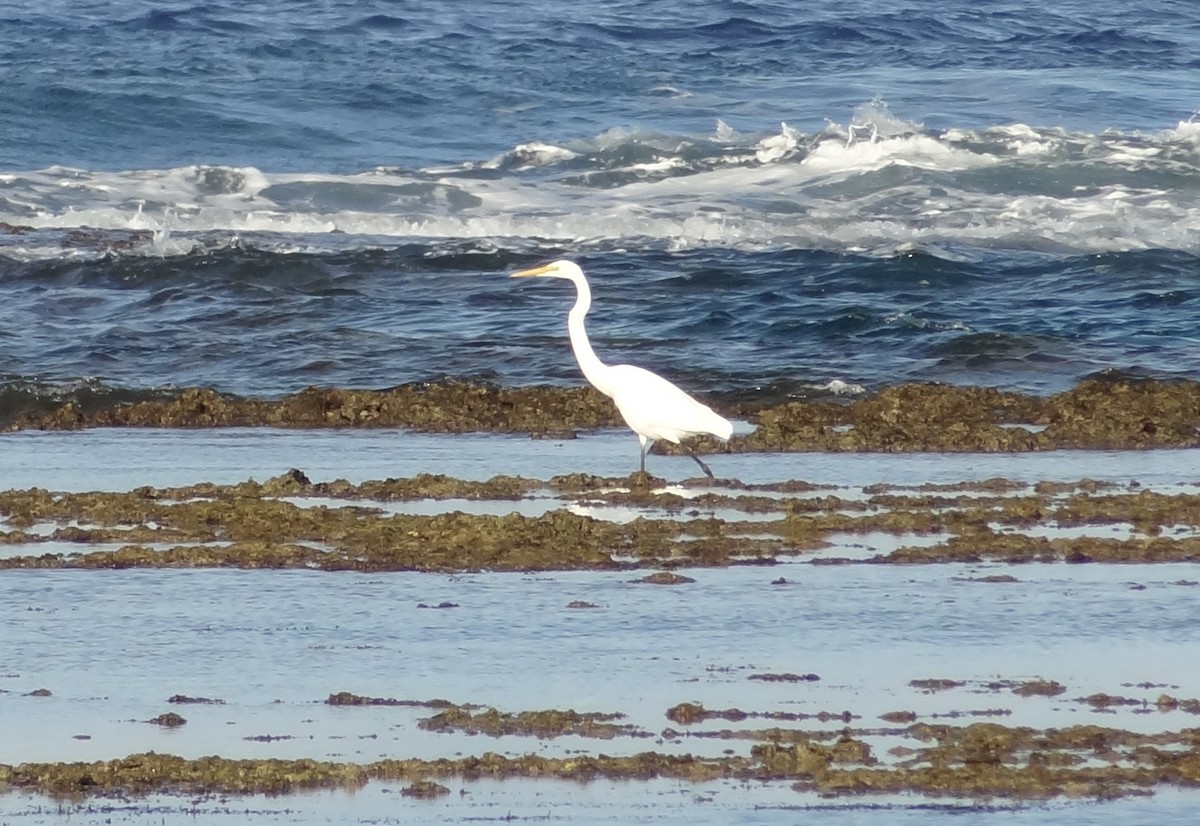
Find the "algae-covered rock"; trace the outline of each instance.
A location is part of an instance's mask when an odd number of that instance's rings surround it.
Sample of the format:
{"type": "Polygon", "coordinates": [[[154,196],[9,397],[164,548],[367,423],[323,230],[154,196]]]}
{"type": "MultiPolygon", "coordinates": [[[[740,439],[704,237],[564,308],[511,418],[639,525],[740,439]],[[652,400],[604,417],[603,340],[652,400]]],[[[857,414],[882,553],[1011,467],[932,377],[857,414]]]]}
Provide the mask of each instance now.
{"type": "MultiPolygon", "coordinates": [[[[1067,392],[1044,398],[990,388],[920,383],[891,386],[851,403],[793,401],[751,411],[711,398],[718,412],[751,415],[758,427],[753,434],[735,436],[727,446],[706,438],[695,440],[692,449],[700,451],[949,451],[1000,452],[1078,448],[1101,449],[1200,446],[1200,383],[1189,381],[1159,382],[1086,380],[1067,392]]],[[[574,433],[575,429],[624,426],[612,402],[591,387],[544,387],[506,388],[456,381],[411,383],[383,391],[313,387],[278,400],[235,397],[207,388],[187,388],[172,396],[113,406],[68,402],[52,410],[24,412],[0,423],[0,429],[73,429],[89,427],[213,427],[265,425],[279,427],[400,427],[437,432],[574,433]]],[[[660,451],[679,452],[674,446],[659,446],[660,451]]]]}
{"type": "Polygon", "coordinates": [[[696,579],[668,571],[659,571],[643,577],[634,581],[642,583],[658,585],[677,585],[694,583],[696,579]]]}
{"type": "MultiPolygon", "coordinates": [[[[0,782],[13,788],[71,798],[151,794],[278,794],[310,788],[356,788],[371,779],[405,782],[417,795],[442,795],[438,780],[523,777],[586,780],[601,777],[633,781],[664,777],[696,783],[721,778],[792,781],[799,791],[830,795],[886,793],[979,799],[1039,800],[1056,797],[1109,798],[1172,787],[1191,787],[1200,782],[1200,734],[1195,728],[1174,732],[1143,733],[1090,725],[1041,730],[982,722],[963,726],[917,723],[901,732],[906,742],[918,741],[922,747],[897,746],[888,752],[902,760],[890,765],[877,762],[863,737],[889,736],[878,729],[809,732],[782,728],[707,733],[721,738],[754,740],[748,758],[729,753],[719,759],[649,752],[620,756],[582,754],[506,756],[495,752],[429,760],[415,758],[387,759],[363,765],[305,760],[234,760],[212,756],[192,760],[150,753],[110,761],[0,765],[0,782]]],[[[540,736],[578,732],[579,725],[610,725],[619,715],[584,715],[569,711],[533,712],[510,716],[491,709],[476,713],[466,706],[452,706],[436,717],[460,732],[465,724],[540,736]]],[[[705,736],[705,732],[668,732],[663,737],[705,736]]],[[[745,716],[767,716],[775,712],[741,713],[745,716]]],[[[695,717],[700,706],[681,718],[695,717]]]]}
{"type": "MultiPolygon", "coordinates": [[[[753,537],[740,525],[710,518],[687,524],[671,519],[638,519],[624,525],[559,509],[535,516],[472,514],[455,511],[431,515],[387,514],[382,509],[336,502],[318,503],[326,483],[313,484],[298,470],[260,484],[252,481],[222,486],[204,484],[175,489],[142,488],[126,493],[76,493],[55,495],[39,490],[0,492],[0,513],[10,523],[69,522],[90,523],[88,529],[66,524],[43,536],[80,545],[77,553],[11,555],[0,558],[0,569],[47,568],[110,569],[169,567],[305,568],[332,571],[522,571],[694,566],[726,565],[744,559],[768,559],[782,548],[779,540],[753,537]],[[89,545],[123,542],[119,549],[92,550],[89,545]],[[280,495],[305,497],[303,504],[281,499],[280,495]],[[617,563],[616,556],[638,560],[617,563]]],[[[493,489],[515,498],[535,483],[507,476],[476,484],[439,476],[377,483],[404,498],[432,483],[442,495],[461,494],[485,499],[493,489]]],[[[354,495],[378,493],[374,483],[357,486],[354,495]]]]}
{"type": "Polygon", "coordinates": [[[475,712],[466,707],[452,706],[429,718],[422,719],[418,725],[425,730],[441,732],[461,732],[499,737],[507,735],[533,736],[545,739],[568,735],[607,739],[620,736],[649,737],[650,733],[642,731],[631,725],[615,723],[625,716],[618,713],[580,713],[573,710],[551,710],[504,713],[493,708],[475,712]]]}
{"type": "Polygon", "coordinates": [[[1066,687],[1054,680],[1046,680],[1041,678],[1023,682],[1012,689],[1013,693],[1022,696],[1057,696],[1065,693],[1066,687]]]}
{"type": "Polygon", "coordinates": [[[930,384],[911,384],[885,388],[874,396],[845,407],[828,403],[791,403],[763,411],[755,418],[759,428],[737,444],[749,450],[896,451],[981,451],[988,452],[1039,449],[1036,435],[1022,428],[1005,428],[1004,424],[1035,420],[1041,409],[1040,399],[988,388],[969,388],[930,384]]]}
{"type": "Polygon", "coordinates": [[[824,773],[830,766],[834,759],[834,752],[830,748],[809,742],[801,742],[785,746],[772,743],[755,745],[751,750],[751,757],[760,761],[768,777],[785,777],[808,776],[824,773]]]}
{"type": "Polygon", "coordinates": [[[1089,380],[1082,382],[1071,390],[1051,397],[1044,406],[1040,419],[1046,426],[1043,437],[1054,444],[1101,449],[1195,446],[1200,443],[1197,427],[1200,423],[1200,382],[1109,381],[1089,380]]]}
{"type": "Polygon", "coordinates": [[[151,719],[146,722],[166,728],[177,728],[186,724],[187,720],[179,714],[172,712],[167,712],[151,719]]]}
{"type": "Polygon", "coordinates": [[[681,703],[669,709],[666,713],[667,718],[681,725],[691,725],[702,721],[707,718],[706,711],[702,705],[693,703],[681,703]]]}
{"type": "Polygon", "coordinates": [[[311,760],[235,760],[213,756],[190,760],[172,755],[156,754],[151,752],[108,761],[65,763],[26,763],[6,768],[7,780],[10,786],[64,796],[165,792],[184,794],[222,793],[237,794],[265,793],[276,794],[307,788],[358,787],[367,781],[367,770],[362,766],[311,760]]]}
{"type": "Polygon", "coordinates": [[[445,432],[538,432],[565,428],[615,426],[621,423],[612,401],[590,387],[564,388],[559,387],[505,388],[454,381],[409,384],[382,391],[311,387],[277,401],[238,397],[208,388],[186,388],[173,398],[155,399],[86,411],[69,402],[48,413],[23,415],[3,424],[9,429],[74,429],[84,427],[214,427],[267,425],[281,427],[396,427],[445,432]]]}
{"type": "Polygon", "coordinates": [[[426,799],[432,799],[450,794],[449,788],[434,781],[428,780],[419,780],[401,789],[401,794],[405,796],[426,799]]]}

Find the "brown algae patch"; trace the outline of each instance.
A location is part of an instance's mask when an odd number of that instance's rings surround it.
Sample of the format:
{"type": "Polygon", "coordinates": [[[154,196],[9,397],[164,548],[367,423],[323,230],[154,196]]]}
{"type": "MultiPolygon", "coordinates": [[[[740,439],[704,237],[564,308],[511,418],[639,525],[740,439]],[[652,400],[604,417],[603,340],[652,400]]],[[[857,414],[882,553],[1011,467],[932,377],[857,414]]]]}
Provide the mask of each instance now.
{"type": "Polygon", "coordinates": [[[798,783],[796,789],[828,793],[896,792],[915,791],[937,796],[997,797],[1039,799],[1061,796],[1113,797],[1147,793],[1156,787],[1165,785],[1192,786],[1200,779],[1200,755],[1195,731],[1149,735],[1092,726],[1080,726],[1042,731],[993,723],[975,723],[964,727],[918,724],[909,727],[906,736],[932,745],[912,751],[912,757],[895,766],[830,770],[798,783]],[[1102,766],[1088,765],[1089,758],[1107,763],[1102,766]]]}
{"type": "Polygon", "coordinates": [[[928,693],[943,691],[961,687],[966,685],[965,681],[956,680],[944,678],[923,678],[910,680],[909,685],[922,691],[928,693]]]}
{"type": "Polygon", "coordinates": [[[0,764],[0,785],[67,798],[159,793],[190,794],[281,794],[319,788],[358,789],[371,779],[425,784],[435,778],[459,777],[465,779],[525,777],[554,778],[584,781],[600,777],[631,779],[671,778],[699,782],[735,776],[752,776],[751,762],[744,758],[707,759],[648,752],[630,756],[510,757],[488,752],[478,756],[434,760],[392,759],[363,764],[310,760],[253,759],[233,760],[214,756],[190,760],[175,756],[146,753],[115,760],[86,763],[26,763],[14,766],[0,764]]]}
{"type": "Polygon", "coordinates": [[[166,712],[156,717],[146,721],[146,722],[168,728],[176,728],[187,724],[187,719],[174,712],[166,712]]]}
{"type": "MultiPolygon", "coordinates": [[[[708,399],[720,413],[750,417],[758,429],[725,445],[698,439],[694,446],[701,451],[874,451],[1004,452],[1037,450],[1184,447],[1200,445],[1200,383],[1191,381],[1085,380],[1070,390],[1046,398],[988,388],[916,383],[890,387],[851,403],[795,401],[768,407],[724,404],[718,399],[708,399]]],[[[94,427],[188,427],[268,426],[300,428],[333,427],[397,427],[440,432],[511,432],[571,434],[574,429],[623,426],[612,402],[591,387],[547,387],[506,388],[455,381],[412,383],[383,391],[313,388],[276,400],[242,398],[204,388],[188,388],[170,396],[123,405],[69,402],[53,409],[19,412],[0,424],[0,428],[61,430],[94,427]]]]}
{"type": "MultiPolygon", "coordinates": [[[[841,559],[830,553],[813,556],[814,564],[973,562],[1171,562],[1200,560],[1200,494],[1106,491],[1086,480],[1043,493],[1029,492],[1029,486],[993,478],[966,492],[951,484],[905,496],[896,487],[881,488],[864,501],[829,495],[798,498],[704,492],[692,498],[641,484],[640,474],[613,478],[573,474],[544,482],[505,475],[477,483],[434,474],[353,484],[340,480],[314,483],[299,469],[271,479],[226,485],[205,483],[173,488],[142,487],[123,493],[55,493],[39,488],[0,492],[0,543],[31,548],[0,559],[0,569],[37,568],[107,569],[157,567],[307,568],[334,571],[515,571],[648,568],[667,569],[650,581],[677,581],[674,568],[774,563],[780,555],[805,555],[855,535],[877,533],[945,539],[900,547],[883,555],[841,559]],[[515,500],[535,495],[565,505],[535,516],[449,512],[428,515],[387,512],[382,502],[411,499],[515,500]],[[564,506],[580,501],[650,508],[646,515],[624,524],[568,511],[564,506]],[[1125,539],[1096,536],[1054,536],[1055,530],[1131,525],[1137,530],[1125,539]],[[36,553],[37,546],[42,542],[71,543],[74,553],[36,553]],[[707,510],[720,508],[754,514],[755,518],[720,518],[707,510]],[[655,518],[656,509],[686,518],[655,518]]],[[[993,574],[976,581],[1012,582],[1010,574],[993,574]]]]}
{"type": "Polygon", "coordinates": [[[846,405],[824,402],[793,402],[758,412],[756,432],[733,440],[732,450],[901,452],[906,451],[957,452],[1006,452],[1063,449],[1121,449],[1200,446],[1200,383],[1189,381],[1170,382],[1085,380],[1069,391],[1044,398],[986,388],[910,383],[883,389],[874,396],[846,405]]]}
{"type": "Polygon", "coordinates": [[[1088,563],[1093,562],[1125,563],[1188,562],[1200,561],[1200,537],[1188,537],[1177,539],[1154,538],[1150,539],[1136,538],[1122,540],[1093,537],[1051,538],[981,531],[975,534],[954,536],[944,543],[926,546],[908,546],[874,558],[869,562],[909,564],[917,563],[1003,561],[1013,563],[1048,562],[1088,563]]]}
{"type": "Polygon", "coordinates": [[[811,682],[820,681],[820,676],[814,673],[798,674],[787,672],[789,673],[758,673],[749,675],[748,679],[752,681],[794,683],[811,682]]]}
{"type": "MultiPolygon", "coordinates": [[[[120,568],[149,567],[315,568],[324,570],[517,571],[725,565],[742,558],[769,557],[785,548],[781,540],[741,535],[736,524],[710,518],[685,524],[675,520],[641,519],[622,525],[557,509],[532,518],[520,514],[476,515],[456,511],[431,515],[388,514],[371,507],[302,506],[273,497],[277,479],[261,484],[251,482],[212,491],[213,496],[193,497],[194,489],[172,491],[180,500],[164,498],[162,490],[140,489],[127,493],[54,494],[38,489],[0,493],[0,512],[12,527],[73,521],[91,526],[86,529],[62,527],[49,534],[52,538],[69,529],[80,547],[79,553],[11,556],[0,560],[0,568],[120,568]],[[89,543],[127,542],[116,550],[88,550],[89,543]],[[138,541],[170,546],[162,551],[138,541]]],[[[25,533],[34,548],[40,539],[25,533]]]]}
{"type": "Polygon", "coordinates": [[[450,794],[449,788],[434,781],[428,780],[415,781],[414,783],[401,789],[401,795],[424,799],[433,799],[450,794]]]}
{"type": "Polygon", "coordinates": [[[622,423],[611,401],[591,388],[538,387],[509,389],[454,381],[406,384],[386,391],[326,389],[313,387],[276,401],[239,397],[205,388],[189,388],[170,398],[86,409],[72,401],[44,414],[26,414],[6,423],[8,430],[35,429],[57,430],[96,427],[176,427],[193,428],[238,426],[315,427],[397,427],[444,432],[533,432],[578,427],[590,428],[618,426],[622,423]]]}
{"type": "Polygon", "coordinates": [[[1185,525],[1190,526],[1200,525],[1200,495],[1180,493],[1170,495],[1146,490],[1135,493],[1096,496],[1083,494],[1072,496],[1058,504],[1052,516],[1060,527],[1129,523],[1139,532],[1150,535],[1157,535],[1166,527],[1185,525]]]}
{"type": "Polygon", "coordinates": [[[964,388],[927,384],[909,384],[884,389],[871,398],[844,405],[828,402],[793,402],[761,411],[756,418],[757,431],[734,441],[744,450],[829,451],[1005,451],[1038,449],[1034,433],[1000,426],[1007,422],[1036,420],[1040,411],[1039,399],[987,388],[964,388]]]}
{"type": "Polygon", "coordinates": [[[1009,692],[1018,696],[1030,697],[1037,696],[1058,696],[1066,692],[1066,687],[1057,681],[1038,677],[1023,679],[1004,679],[968,680],[933,679],[911,680],[908,685],[928,693],[955,688],[969,687],[971,693],[990,693],[1009,692]]]}
{"type": "Polygon", "coordinates": [[[422,719],[418,724],[422,730],[447,733],[460,732],[470,735],[484,735],[495,737],[510,735],[530,736],[546,739],[567,735],[604,739],[611,739],[618,736],[633,737],[653,737],[652,733],[630,725],[613,722],[625,718],[621,713],[580,713],[573,710],[549,710],[512,713],[501,712],[493,708],[474,712],[468,706],[452,706],[431,717],[422,719]]]}
{"type": "Polygon", "coordinates": [[[260,793],[279,794],[313,788],[358,788],[368,780],[367,770],[362,766],[311,760],[234,760],[213,756],[190,760],[171,755],[145,753],[107,761],[64,763],[25,763],[14,766],[0,765],[0,783],[13,788],[66,797],[107,796],[119,794],[147,794],[164,792],[183,794],[211,793],[248,794],[260,793]]]}
{"type": "Polygon", "coordinates": [[[1097,709],[1107,709],[1118,706],[1129,706],[1144,707],[1148,705],[1148,701],[1121,696],[1110,695],[1103,692],[1098,692],[1084,697],[1076,698],[1074,702],[1085,704],[1097,709]]]}
{"type": "MultiPolygon", "coordinates": [[[[203,499],[228,500],[287,497],[304,498],[325,498],[333,500],[369,500],[380,502],[428,499],[503,500],[519,499],[543,488],[545,483],[516,476],[498,475],[482,481],[463,480],[441,474],[419,473],[411,477],[370,480],[357,484],[342,479],[314,482],[300,469],[295,468],[260,483],[252,479],[234,484],[197,483],[192,485],[173,487],[141,486],[125,495],[131,500],[146,503],[203,499]]],[[[47,501],[64,501],[78,505],[87,494],[56,496],[39,488],[26,491],[8,491],[0,496],[7,496],[17,503],[21,494],[45,508],[47,501]]]]}
{"type": "Polygon", "coordinates": [[[424,701],[390,698],[381,698],[358,695],[345,691],[330,694],[324,702],[328,705],[337,706],[379,706],[402,707],[420,707],[436,709],[449,708],[456,708],[454,704],[447,700],[436,699],[424,701]]]}
{"type": "MultiPolygon", "coordinates": [[[[506,500],[518,500],[543,487],[538,481],[515,476],[499,475],[483,481],[463,480],[441,474],[420,473],[412,477],[366,481],[356,485],[342,479],[313,483],[301,470],[293,469],[287,473],[263,483],[262,494],[268,496],[314,497],[353,500],[362,499],[377,501],[401,501],[425,499],[506,500]]],[[[186,498],[187,489],[165,491],[173,498],[186,498]]],[[[212,495],[221,496],[224,490],[219,486],[212,495]]]]}
{"type": "Polygon", "coordinates": [[[226,700],[214,698],[195,697],[179,694],[168,697],[167,702],[173,704],[190,704],[213,705],[224,705],[226,700]]]}
{"type": "MultiPolygon", "coordinates": [[[[1145,734],[1091,725],[1042,730],[978,721],[965,726],[917,723],[902,729],[863,731],[862,735],[899,737],[905,742],[888,751],[895,760],[879,760],[857,731],[814,733],[776,729],[718,734],[757,741],[746,756],[730,755],[714,758],[644,752],[627,756],[590,755],[510,757],[494,753],[443,759],[388,759],[365,764],[281,759],[233,760],[214,756],[190,760],[170,755],[137,754],[118,760],[72,763],[30,763],[0,766],[0,783],[10,788],[70,798],[158,793],[193,794],[278,794],[316,788],[358,788],[370,780],[402,781],[413,786],[453,779],[537,777],[583,781],[601,777],[632,780],[666,777],[695,783],[722,778],[790,781],[798,791],[834,794],[908,793],[951,798],[1038,800],[1056,797],[1110,798],[1200,784],[1200,730],[1145,734]]],[[[567,712],[533,712],[554,717],[535,724],[529,717],[518,732],[554,736],[584,724],[613,725],[605,720],[567,712]]],[[[503,729],[521,716],[482,713],[503,729]]],[[[451,711],[473,721],[481,716],[455,707],[451,711]]]]}
{"type": "Polygon", "coordinates": [[[848,711],[836,712],[793,712],[771,711],[766,712],[746,711],[735,708],[719,710],[709,709],[698,703],[683,702],[668,709],[665,714],[668,719],[680,725],[690,726],[709,720],[719,719],[734,722],[739,722],[749,719],[766,719],[784,721],[796,721],[815,720],[821,722],[839,721],[848,723],[859,717],[848,711]]]}
{"type": "Polygon", "coordinates": [[[660,571],[648,575],[632,582],[659,585],[674,585],[689,584],[697,581],[693,578],[681,575],[668,571],[660,571]]]}
{"type": "Polygon", "coordinates": [[[1156,699],[1154,705],[1157,710],[1164,712],[1179,710],[1189,714],[1200,715],[1200,699],[1180,699],[1166,694],[1162,694],[1156,699]]]}
{"type": "Polygon", "coordinates": [[[1036,696],[1057,696],[1066,692],[1066,687],[1057,681],[1037,678],[1020,683],[1012,689],[1012,693],[1023,697],[1036,696]]]}

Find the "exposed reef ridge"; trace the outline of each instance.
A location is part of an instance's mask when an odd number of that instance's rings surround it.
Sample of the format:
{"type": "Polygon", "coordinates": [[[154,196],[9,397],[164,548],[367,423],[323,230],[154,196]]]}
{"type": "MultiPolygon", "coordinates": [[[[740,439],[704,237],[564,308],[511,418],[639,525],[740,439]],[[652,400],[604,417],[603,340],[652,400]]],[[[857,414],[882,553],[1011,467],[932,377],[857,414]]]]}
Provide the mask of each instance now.
{"type": "MultiPolygon", "coordinates": [[[[371,781],[401,781],[432,789],[438,779],[541,778],[582,781],[603,777],[630,780],[669,778],[695,783],[726,778],[792,783],[796,791],[835,794],[913,793],[951,798],[1038,800],[1059,797],[1112,798],[1200,784],[1200,729],[1150,735],[1091,725],[1044,730],[979,721],[965,726],[920,723],[884,731],[802,732],[775,728],[756,731],[683,733],[668,729],[666,737],[696,736],[755,740],[747,755],[712,757],[644,752],[625,756],[593,755],[554,757],[531,754],[512,756],[493,753],[447,759],[386,759],[364,764],[303,759],[232,759],[213,756],[191,759],[147,752],[109,761],[0,764],[0,787],[71,799],[150,794],[281,794],[316,788],[356,789],[371,781]],[[890,760],[879,759],[861,735],[900,737],[918,746],[893,748],[890,760]]],[[[485,732],[494,724],[500,733],[544,736],[562,731],[607,739],[616,734],[640,735],[603,721],[613,715],[580,715],[565,710],[508,717],[492,710],[483,715],[459,714],[469,728],[482,721],[485,732]]]]}
{"type": "MultiPolygon", "coordinates": [[[[1174,382],[1090,379],[1063,393],[1043,398],[991,388],[922,384],[897,385],[855,401],[794,401],[767,407],[709,399],[725,415],[748,419],[758,427],[753,433],[735,436],[726,447],[708,439],[699,441],[698,449],[735,451],[1002,452],[1065,449],[1131,449],[1200,446],[1200,381],[1174,382]]],[[[448,433],[487,432],[564,436],[579,430],[623,425],[611,401],[589,387],[539,387],[507,388],[453,381],[409,384],[383,391],[310,388],[278,400],[238,397],[205,388],[191,388],[136,402],[110,403],[99,397],[37,409],[28,408],[0,413],[0,430],[63,430],[102,427],[196,428],[250,426],[301,428],[350,427],[397,427],[448,433]]]]}
{"type": "MultiPolygon", "coordinates": [[[[639,473],[617,479],[574,474],[541,481],[507,475],[477,482],[430,474],[354,484],[344,480],[314,482],[298,469],[264,481],[221,485],[206,483],[173,488],[142,487],[128,492],[55,493],[42,489],[0,491],[0,569],[242,568],[311,569],[330,571],[431,571],[658,570],[636,581],[687,588],[694,580],[671,569],[775,564],[789,558],[819,565],[965,563],[1144,563],[1200,561],[1200,494],[1183,490],[1168,493],[1083,479],[1075,483],[1025,484],[994,478],[967,485],[867,486],[860,496],[838,496],[839,488],[817,489],[798,481],[756,485],[695,479],[677,488],[658,487],[662,480],[639,473]],[[527,501],[543,513],[469,513],[456,509],[434,514],[404,513],[406,500],[527,501]],[[855,552],[851,537],[888,534],[898,538],[876,553],[855,552]],[[632,520],[602,518],[606,511],[638,515],[632,520]],[[571,510],[582,503],[589,513],[571,510]]],[[[966,581],[1003,585],[1020,581],[1011,574],[995,574],[966,581]]]]}

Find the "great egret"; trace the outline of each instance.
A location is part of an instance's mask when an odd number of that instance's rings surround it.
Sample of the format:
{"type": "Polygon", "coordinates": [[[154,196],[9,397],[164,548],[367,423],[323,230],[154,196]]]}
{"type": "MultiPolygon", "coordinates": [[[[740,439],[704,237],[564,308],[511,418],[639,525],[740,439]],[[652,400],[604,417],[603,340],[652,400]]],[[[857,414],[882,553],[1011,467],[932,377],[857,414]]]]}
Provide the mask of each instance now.
{"type": "MultiPolygon", "coordinates": [[[[640,470],[644,475],[646,451],[654,441],[663,440],[676,444],[684,437],[700,434],[710,434],[726,441],[731,437],[733,428],[730,422],[662,377],[643,368],[626,364],[606,365],[595,354],[584,327],[584,319],[591,306],[591,291],[582,269],[572,261],[560,260],[545,265],[512,273],[512,278],[535,277],[561,278],[574,282],[578,299],[568,315],[568,330],[573,351],[584,375],[597,390],[612,398],[628,426],[638,435],[641,446],[640,470]]],[[[709,478],[715,478],[707,464],[689,450],[689,454],[709,478]]]]}

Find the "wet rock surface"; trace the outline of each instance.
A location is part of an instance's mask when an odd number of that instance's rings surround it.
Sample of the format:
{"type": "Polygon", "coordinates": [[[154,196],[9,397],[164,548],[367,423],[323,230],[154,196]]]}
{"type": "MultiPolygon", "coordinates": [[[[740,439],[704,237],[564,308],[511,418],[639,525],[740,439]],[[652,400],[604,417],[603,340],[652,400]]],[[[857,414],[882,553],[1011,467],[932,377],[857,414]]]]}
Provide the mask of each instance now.
{"type": "MultiPolygon", "coordinates": [[[[353,484],[344,480],[314,481],[297,469],[270,479],[222,485],[203,483],[171,488],[142,487],[123,493],[58,493],[36,488],[0,492],[0,546],[12,549],[0,558],[0,569],[293,568],[332,571],[502,571],[651,569],[638,582],[676,586],[696,579],[675,569],[774,564],[787,557],[819,564],[1040,563],[1200,562],[1200,494],[1185,488],[1171,492],[1090,482],[1031,485],[996,478],[969,486],[869,487],[854,496],[835,489],[806,490],[803,481],[748,485],[729,480],[712,487],[697,479],[671,488],[648,485],[641,474],[611,478],[577,474],[542,481],[505,475],[477,482],[430,474],[353,484]],[[537,504],[542,513],[404,513],[403,502],[448,499],[485,503],[523,500],[537,504]],[[846,536],[897,536],[887,550],[842,556],[846,536]],[[615,520],[603,518],[607,507],[638,518],[615,520]],[[55,551],[38,552],[48,542],[55,551]]],[[[1022,579],[1007,572],[960,577],[965,582],[1017,585],[1022,579]]]]}
{"type": "Polygon", "coordinates": [[[821,680],[819,676],[813,673],[798,674],[790,673],[769,673],[751,674],[747,679],[765,682],[777,682],[792,683],[813,682],[821,680]]]}
{"type": "Polygon", "coordinates": [[[1024,682],[1013,688],[1012,692],[1020,696],[1057,696],[1066,692],[1066,688],[1061,683],[1051,680],[1036,679],[1024,682]]]}
{"type": "Polygon", "coordinates": [[[166,712],[146,722],[167,728],[176,728],[186,724],[187,720],[179,714],[172,712],[166,712]]]}
{"type": "Polygon", "coordinates": [[[501,712],[493,708],[477,711],[465,706],[452,706],[435,715],[421,720],[418,726],[424,730],[438,732],[460,732],[498,737],[509,735],[531,736],[546,739],[569,735],[606,739],[620,736],[652,738],[653,734],[631,725],[613,722],[625,718],[621,713],[579,713],[573,710],[528,711],[514,714],[501,712]]]}
{"type": "Polygon", "coordinates": [[[537,432],[615,426],[622,423],[608,398],[590,388],[503,388],[452,381],[409,384],[383,391],[310,388],[276,401],[239,397],[206,388],[187,388],[172,396],[111,407],[100,405],[88,408],[72,402],[49,411],[18,414],[4,424],[10,429],[73,429],[93,427],[228,427],[232,426],[319,427],[400,427],[439,432],[537,432]]]}
{"type": "MultiPolygon", "coordinates": [[[[792,782],[797,790],[840,795],[864,795],[902,792],[971,799],[1005,798],[1026,800],[1085,796],[1105,799],[1200,783],[1200,736],[1195,728],[1150,735],[1088,724],[1046,729],[978,722],[962,726],[918,722],[889,731],[846,729],[840,732],[773,729],[705,733],[718,738],[753,741],[747,754],[707,757],[646,751],[631,755],[509,756],[488,751],[476,756],[434,759],[388,759],[365,763],[281,759],[235,760],[213,756],[190,760],[167,754],[144,753],[109,761],[0,765],[0,785],[71,799],[156,793],[197,794],[276,794],[316,788],[357,788],[373,780],[407,782],[402,794],[433,798],[449,792],[441,780],[532,777],[584,780],[602,777],[632,780],[664,777],[696,782],[724,778],[792,782]],[[890,738],[898,743],[885,758],[877,757],[863,736],[890,738]]],[[[431,728],[468,726],[495,737],[515,734],[551,737],[566,733],[610,740],[618,714],[578,714],[567,710],[505,714],[492,709],[476,714],[455,705],[431,719],[431,728]]],[[[894,723],[909,716],[897,712],[894,723]]],[[[675,707],[675,717],[688,717],[675,707]]]]}
{"type": "Polygon", "coordinates": [[[437,699],[425,701],[390,698],[367,697],[344,691],[331,694],[325,701],[326,705],[337,706],[383,706],[406,707],[446,708],[454,707],[450,701],[437,699]]]}
{"type": "Polygon", "coordinates": [[[428,516],[387,514],[376,508],[302,506],[270,496],[278,487],[273,479],[264,485],[204,486],[170,492],[141,489],[125,494],[54,495],[40,489],[0,493],[0,515],[6,517],[8,531],[0,535],[9,544],[65,541],[78,544],[80,553],[19,555],[0,559],[0,568],[94,568],[181,567],[306,568],[334,571],[416,570],[421,571],[615,569],[621,567],[660,567],[664,564],[721,565],[738,556],[768,556],[782,545],[777,539],[735,536],[731,526],[713,520],[698,529],[672,520],[643,520],[623,525],[555,509],[534,518],[518,514],[480,515],[452,512],[428,516]],[[88,528],[65,525],[39,537],[21,529],[43,521],[88,523],[88,528]],[[116,550],[88,550],[88,546],[122,543],[116,550]]]}
{"type": "Polygon", "coordinates": [[[450,788],[430,780],[421,780],[403,788],[401,794],[407,796],[426,799],[432,799],[450,794],[450,788]]]}
{"type": "MultiPolygon", "coordinates": [[[[923,384],[897,385],[850,403],[797,401],[764,408],[709,399],[720,413],[749,419],[758,427],[753,434],[737,436],[726,446],[707,438],[695,441],[694,449],[743,451],[1000,452],[1043,450],[1185,447],[1200,445],[1200,383],[1188,381],[1085,380],[1071,390],[1048,397],[1031,396],[989,388],[923,384]]],[[[546,387],[506,388],[449,381],[411,384],[381,391],[311,388],[276,401],[237,397],[204,388],[191,388],[136,403],[111,406],[100,400],[67,403],[51,409],[9,411],[0,428],[60,430],[99,427],[399,427],[449,433],[483,432],[524,433],[562,438],[579,429],[624,426],[611,402],[591,387],[546,387]]],[[[674,446],[660,445],[658,449],[675,452],[674,446]]]]}

